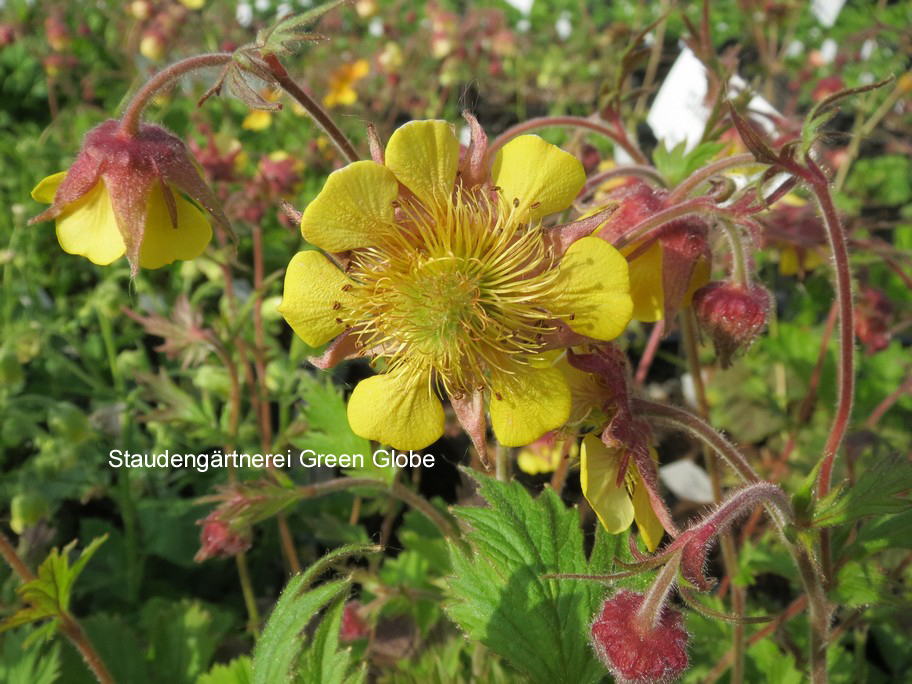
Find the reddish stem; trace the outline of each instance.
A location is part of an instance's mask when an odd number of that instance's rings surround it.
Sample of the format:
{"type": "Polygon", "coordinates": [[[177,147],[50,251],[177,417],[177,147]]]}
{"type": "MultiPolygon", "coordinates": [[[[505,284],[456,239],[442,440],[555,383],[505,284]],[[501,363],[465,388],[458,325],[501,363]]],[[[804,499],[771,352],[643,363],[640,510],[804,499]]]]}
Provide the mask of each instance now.
{"type": "Polygon", "coordinates": [[[664,320],[659,320],[653,327],[637,369],[635,379],[638,384],[643,384],[653,361],[664,333],[664,320]]]}
{"type": "Polygon", "coordinates": [[[124,135],[133,136],[138,132],[142,112],[157,93],[161,90],[170,86],[182,76],[192,71],[225,65],[233,59],[233,53],[225,52],[200,55],[181,60],[159,71],[136,93],[124,112],[121,123],[121,130],[124,135]]]}

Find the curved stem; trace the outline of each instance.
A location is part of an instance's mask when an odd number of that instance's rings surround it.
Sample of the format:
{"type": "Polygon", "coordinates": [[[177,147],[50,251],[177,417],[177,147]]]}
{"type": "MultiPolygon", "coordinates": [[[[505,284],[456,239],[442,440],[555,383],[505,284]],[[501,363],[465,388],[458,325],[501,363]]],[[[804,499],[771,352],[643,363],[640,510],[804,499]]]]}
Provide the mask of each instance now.
{"type": "Polygon", "coordinates": [[[646,594],[636,616],[636,625],[641,634],[647,633],[657,626],[661,617],[664,606],[669,594],[675,585],[680,563],[680,551],[670,557],[656,577],[646,594]]]}
{"type": "Polygon", "coordinates": [[[584,128],[598,133],[607,137],[624,149],[637,164],[648,165],[648,160],[630,141],[625,135],[602,122],[589,118],[573,116],[551,116],[534,118],[509,128],[494,140],[489,146],[486,154],[489,162],[493,161],[496,154],[507,142],[520,135],[535,130],[552,127],[575,127],[584,128]]]}
{"type": "Polygon", "coordinates": [[[632,398],[631,407],[634,412],[651,419],[655,422],[684,431],[713,448],[726,462],[737,473],[747,482],[752,483],[762,480],[740,452],[727,440],[707,423],[688,411],[668,405],[640,398],[632,398]]]}
{"type": "Polygon", "coordinates": [[[275,55],[266,55],[263,61],[278,84],[305,109],[311,118],[324,133],[328,136],[349,164],[358,161],[360,157],[345,134],[338,127],[325,110],[299,86],[289,75],[284,67],[275,55]]]}
{"type": "Polygon", "coordinates": [[[459,538],[460,534],[459,528],[455,521],[447,517],[431,504],[428,500],[399,483],[395,482],[391,485],[384,481],[371,478],[342,477],[332,480],[316,484],[298,486],[297,491],[302,498],[312,498],[338,492],[361,488],[377,490],[388,494],[404,502],[423,514],[447,537],[459,538]]]}
{"type": "Polygon", "coordinates": [[[124,135],[133,136],[138,132],[141,114],[154,96],[161,90],[171,86],[178,78],[192,71],[224,65],[233,60],[233,53],[225,52],[200,55],[181,60],[159,71],[136,93],[124,112],[121,123],[121,131],[124,135]]]}
{"type": "Polygon", "coordinates": [[[725,158],[703,167],[695,172],[671,191],[668,198],[670,204],[686,197],[701,184],[720,172],[731,168],[756,163],[755,157],[751,154],[742,154],[725,158]]]}

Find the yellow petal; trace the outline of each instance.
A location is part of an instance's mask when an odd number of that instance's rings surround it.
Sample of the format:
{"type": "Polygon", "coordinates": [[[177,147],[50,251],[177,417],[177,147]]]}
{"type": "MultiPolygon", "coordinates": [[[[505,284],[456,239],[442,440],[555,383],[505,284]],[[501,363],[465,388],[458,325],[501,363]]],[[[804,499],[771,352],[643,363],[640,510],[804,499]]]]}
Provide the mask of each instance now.
{"type": "Polygon", "coordinates": [[[389,139],[385,153],[385,164],[395,174],[396,178],[428,206],[444,206],[450,199],[454,186],[459,158],[459,143],[449,124],[444,121],[411,121],[395,131],[389,139]]]}
{"type": "MultiPolygon", "coordinates": [[[[639,531],[649,551],[653,553],[659,545],[664,534],[664,528],[655,513],[647,489],[641,484],[638,474],[633,489],[632,500],[635,520],[639,531]]],[[[658,462],[658,456],[654,448],[650,447],[650,452],[654,461],[658,462]]]]}
{"type": "Polygon", "coordinates": [[[444,414],[441,402],[432,392],[426,377],[420,377],[400,370],[375,376],[362,381],[356,386],[349,400],[347,412],[351,428],[357,435],[400,450],[418,450],[430,445],[443,434],[444,414]]]}
{"type": "Polygon", "coordinates": [[[344,324],[337,322],[338,315],[333,307],[337,301],[341,307],[352,305],[352,296],[342,288],[351,283],[349,278],[317,250],[298,252],[292,259],[286,271],[282,301],[277,309],[300,338],[310,346],[316,347],[326,343],[343,332],[345,328],[344,324]]]}
{"type": "Polygon", "coordinates": [[[780,250],[779,272],[781,275],[788,276],[797,275],[800,271],[800,266],[798,254],[796,248],[790,245],[787,245],[780,250]]]}
{"type": "Polygon", "coordinates": [[[634,519],[634,506],[630,499],[625,486],[617,486],[618,467],[620,462],[619,450],[611,449],[605,446],[597,436],[590,434],[583,438],[580,459],[581,470],[580,475],[582,492],[606,530],[612,534],[617,534],[629,528],[634,519]]]}
{"type": "Polygon", "coordinates": [[[573,243],[562,258],[554,298],[552,305],[573,331],[601,340],[612,340],[622,333],[632,316],[633,303],[629,293],[628,264],[620,252],[600,238],[586,237],[573,243]]]}
{"type": "Polygon", "coordinates": [[[242,123],[242,128],[246,130],[259,131],[264,130],[270,126],[272,122],[272,112],[265,110],[254,110],[247,114],[242,123]]]}
{"type": "Polygon", "coordinates": [[[84,256],[94,263],[100,265],[108,265],[125,254],[125,246],[118,228],[114,212],[107,189],[103,181],[99,181],[91,190],[78,200],[67,207],[65,211],[56,218],[56,229],[58,240],[62,248],[68,253],[84,256]]]}
{"type": "Polygon", "coordinates": [[[562,373],[556,368],[534,368],[530,367],[498,382],[492,388],[492,396],[490,402],[490,414],[493,430],[501,444],[508,446],[523,446],[531,443],[546,433],[563,425],[568,418],[571,406],[570,389],[562,373]]]}
{"type": "Polygon", "coordinates": [[[653,509],[647,490],[641,484],[634,487],[632,500],[636,524],[649,552],[654,552],[661,542],[664,533],[664,529],[653,509]]]}
{"type": "Polygon", "coordinates": [[[301,219],[301,232],[305,239],[328,252],[338,252],[376,244],[377,237],[392,223],[394,216],[393,202],[398,195],[398,185],[394,176],[388,169],[372,161],[357,161],[330,174],[321,192],[306,208],[301,219]]]}
{"type": "Polygon", "coordinates": [[[688,288],[682,300],[682,305],[686,307],[691,305],[693,296],[696,291],[710,282],[711,274],[711,269],[709,261],[706,258],[700,257],[695,265],[688,288]]]}
{"type": "Polygon", "coordinates": [[[212,229],[205,215],[194,205],[177,192],[173,192],[177,215],[177,227],[172,226],[170,215],[164,197],[162,186],[155,184],[149,194],[145,229],[140,249],[140,267],[150,269],[159,268],[176,260],[189,260],[198,257],[205,249],[212,237],[212,229]]]}
{"type": "Polygon", "coordinates": [[[534,135],[523,135],[511,140],[497,154],[492,169],[492,182],[499,187],[508,203],[518,202],[517,213],[521,220],[534,221],[547,215],[569,208],[585,183],[585,172],[580,162],[572,155],[534,135]]]}
{"type": "Polygon", "coordinates": [[[51,175],[41,180],[34,188],[31,193],[32,198],[36,201],[47,204],[51,204],[58,188],[67,174],[65,170],[51,175]]]}
{"type": "MultiPolygon", "coordinates": [[[[664,318],[664,296],[662,267],[663,263],[662,254],[662,248],[659,242],[655,241],[652,245],[629,262],[630,293],[633,301],[633,319],[645,322],[655,322],[664,318]]],[[[622,249],[622,253],[626,257],[640,249],[640,243],[634,243],[622,249]]]]}
{"type": "Polygon", "coordinates": [[[363,59],[359,59],[351,65],[350,72],[350,78],[354,81],[362,79],[368,75],[369,71],[369,64],[367,60],[363,59]]]}

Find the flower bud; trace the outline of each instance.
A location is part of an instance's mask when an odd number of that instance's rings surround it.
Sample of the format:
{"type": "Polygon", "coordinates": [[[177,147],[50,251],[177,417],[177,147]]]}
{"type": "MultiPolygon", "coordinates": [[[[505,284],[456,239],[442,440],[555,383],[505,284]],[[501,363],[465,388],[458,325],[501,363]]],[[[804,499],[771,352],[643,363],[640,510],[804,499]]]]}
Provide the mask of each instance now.
{"type": "Polygon", "coordinates": [[[362,616],[363,607],[360,601],[356,600],[350,600],[345,605],[341,621],[339,638],[342,643],[349,643],[367,637],[369,633],[369,628],[362,616]]]}
{"type": "Polygon", "coordinates": [[[683,614],[665,604],[662,609],[657,623],[650,628],[644,629],[637,617],[646,595],[627,590],[623,590],[605,601],[600,612],[591,626],[591,643],[597,655],[619,683],[632,684],[666,684],[679,678],[686,670],[689,664],[687,649],[689,636],[684,627],[683,614]]]}
{"type": "Polygon", "coordinates": [[[160,126],[142,123],[136,135],[125,134],[117,120],[108,120],[90,131],[85,138],[83,146],[69,170],[44,178],[32,192],[33,199],[52,204],[48,209],[32,219],[30,223],[56,218],[58,239],[65,252],[86,256],[95,264],[106,265],[126,254],[135,275],[139,267],[158,268],[179,259],[193,259],[200,255],[211,239],[212,229],[204,214],[185,195],[203,207],[230,235],[230,228],[214,194],[204,181],[183,142],[160,126]]]}
{"type": "Polygon", "coordinates": [[[251,547],[251,540],[249,534],[244,534],[233,529],[229,523],[220,517],[220,513],[217,509],[204,519],[197,523],[202,525],[200,536],[200,548],[193,560],[198,563],[214,557],[227,557],[245,551],[251,547]]]}
{"type": "Polygon", "coordinates": [[[723,368],[728,368],[731,364],[731,358],[737,352],[748,348],[764,329],[767,323],[771,299],[770,292],[760,285],[754,284],[747,287],[731,282],[713,282],[698,290],[693,296],[693,307],[702,328],[709,334],[723,368]]]}

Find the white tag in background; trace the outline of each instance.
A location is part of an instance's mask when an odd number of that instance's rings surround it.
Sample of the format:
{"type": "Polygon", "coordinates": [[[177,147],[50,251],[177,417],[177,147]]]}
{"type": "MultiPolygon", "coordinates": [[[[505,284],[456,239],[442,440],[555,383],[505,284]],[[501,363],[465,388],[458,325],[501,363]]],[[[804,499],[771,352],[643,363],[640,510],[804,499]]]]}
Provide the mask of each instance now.
{"type": "Polygon", "coordinates": [[[659,468],[659,475],[661,480],[665,485],[677,498],[695,503],[708,504],[714,502],[711,481],[705,470],[688,459],[682,459],[659,468]]]}
{"type": "Polygon", "coordinates": [[[845,4],[845,0],[811,0],[810,13],[825,27],[832,27],[835,23],[842,9],[845,4]]]}
{"type": "Polygon", "coordinates": [[[687,151],[694,148],[702,137],[710,112],[704,103],[708,89],[705,67],[691,50],[685,47],[673,65],[657,94],[646,120],[659,142],[664,142],[667,149],[672,149],[684,140],[687,151]]]}

